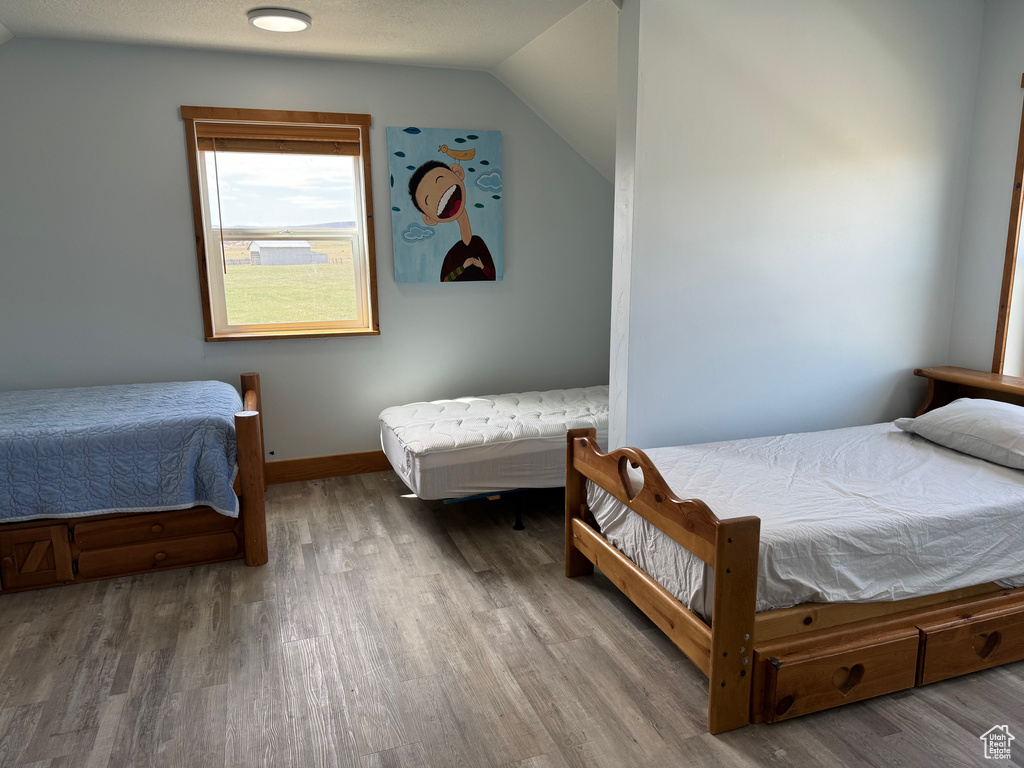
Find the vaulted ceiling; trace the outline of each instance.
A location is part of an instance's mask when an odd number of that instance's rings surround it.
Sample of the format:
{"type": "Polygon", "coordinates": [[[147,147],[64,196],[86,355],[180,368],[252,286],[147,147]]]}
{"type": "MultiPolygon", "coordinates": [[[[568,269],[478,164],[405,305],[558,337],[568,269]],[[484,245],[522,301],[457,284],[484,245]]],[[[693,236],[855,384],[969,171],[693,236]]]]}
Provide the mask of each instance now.
{"type": "Polygon", "coordinates": [[[246,13],[255,6],[279,4],[250,0],[5,0],[0,3],[0,22],[16,37],[61,38],[373,60],[447,67],[486,69],[500,62],[582,4],[583,0],[348,0],[289,0],[285,5],[312,15],[313,28],[300,34],[277,34],[255,29],[247,23],[246,13]]]}
{"type": "Polygon", "coordinates": [[[614,157],[615,32],[618,14],[612,0],[289,0],[284,4],[312,15],[313,28],[298,34],[277,34],[250,27],[245,14],[255,6],[278,4],[251,0],[0,0],[0,45],[13,37],[71,39],[364,60],[491,71],[610,180],[614,157]]]}
{"type": "Polygon", "coordinates": [[[616,105],[618,7],[610,0],[589,0],[492,69],[493,73],[538,114],[608,180],[612,180],[614,171],[616,105]]]}

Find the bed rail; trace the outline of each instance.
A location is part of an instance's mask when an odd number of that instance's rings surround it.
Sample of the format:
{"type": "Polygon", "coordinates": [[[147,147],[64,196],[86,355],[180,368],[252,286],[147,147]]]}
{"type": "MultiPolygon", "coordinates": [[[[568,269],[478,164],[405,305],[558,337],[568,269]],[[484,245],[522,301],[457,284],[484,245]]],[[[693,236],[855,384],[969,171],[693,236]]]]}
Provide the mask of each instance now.
{"type": "Polygon", "coordinates": [[[264,565],[269,559],[268,552],[264,496],[266,487],[265,478],[262,408],[259,373],[246,373],[241,376],[243,411],[235,414],[235,419],[240,491],[240,515],[242,522],[246,564],[252,566],[264,565]]]}
{"type": "Polygon", "coordinates": [[[636,448],[624,448],[608,453],[600,452],[593,429],[570,430],[567,435],[566,490],[566,576],[573,577],[591,573],[595,565],[673,640],[676,645],[709,677],[708,730],[714,734],[749,724],[760,521],[756,516],[721,520],[699,499],[678,499],[648,457],[636,448]],[[586,500],[586,479],[590,479],[714,569],[713,620],[710,627],[679,602],[644,571],[615,548],[595,528],[586,500]],[[639,469],[639,477],[629,473],[639,469]]]}

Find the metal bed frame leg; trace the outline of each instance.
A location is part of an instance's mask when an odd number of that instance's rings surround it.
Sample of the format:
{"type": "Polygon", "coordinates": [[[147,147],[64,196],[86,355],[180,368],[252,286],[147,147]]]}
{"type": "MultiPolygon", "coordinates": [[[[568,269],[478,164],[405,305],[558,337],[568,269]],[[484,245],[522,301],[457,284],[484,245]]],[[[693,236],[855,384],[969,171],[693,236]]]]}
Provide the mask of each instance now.
{"type": "Polygon", "coordinates": [[[515,505],[515,521],[513,526],[513,530],[524,530],[525,526],[522,518],[523,496],[520,492],[527,489],[514,489],[510,491],[500,491],[489,493],[484,493],[458,498],[441,499],[443,504],[450,504],[479,499],[496,500],[514,493],[518,496],[515,505]]]}

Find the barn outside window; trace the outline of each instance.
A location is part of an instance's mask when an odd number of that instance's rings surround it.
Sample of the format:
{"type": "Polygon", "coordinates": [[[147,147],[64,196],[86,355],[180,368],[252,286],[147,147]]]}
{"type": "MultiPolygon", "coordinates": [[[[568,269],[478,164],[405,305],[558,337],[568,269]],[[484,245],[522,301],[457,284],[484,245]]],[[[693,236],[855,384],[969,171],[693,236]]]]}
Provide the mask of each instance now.
{"type": "Polygon", "coordinates": [[[186,132],[205,332],[207,341],[240,339],[379,334],[376,304],[376,284],[367,115],[181,107],[186,132]]]}

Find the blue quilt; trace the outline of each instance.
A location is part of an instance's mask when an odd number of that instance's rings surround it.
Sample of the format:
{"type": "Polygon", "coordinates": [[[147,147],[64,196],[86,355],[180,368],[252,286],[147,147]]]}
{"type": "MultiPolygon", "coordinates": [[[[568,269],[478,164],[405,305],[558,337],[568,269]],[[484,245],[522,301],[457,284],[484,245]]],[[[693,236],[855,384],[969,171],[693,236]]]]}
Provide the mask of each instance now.
{"type": "Polygon", "coordinates": [[[207,381],[0,392],[0,522],[121,512],[156,511],[206,505],[230,517],[238,516],[238,501],[232,486],[238,468],[233,414],[244,409],[238,393],[229,383],[207,381]]]}

